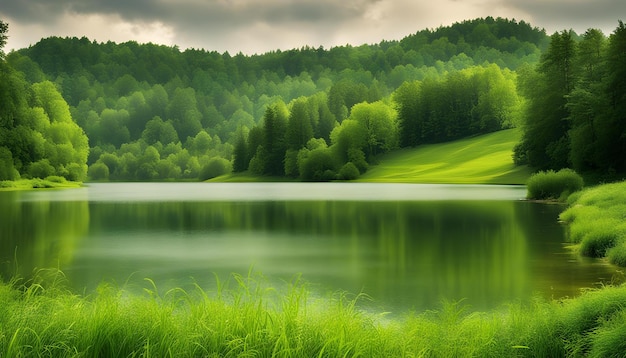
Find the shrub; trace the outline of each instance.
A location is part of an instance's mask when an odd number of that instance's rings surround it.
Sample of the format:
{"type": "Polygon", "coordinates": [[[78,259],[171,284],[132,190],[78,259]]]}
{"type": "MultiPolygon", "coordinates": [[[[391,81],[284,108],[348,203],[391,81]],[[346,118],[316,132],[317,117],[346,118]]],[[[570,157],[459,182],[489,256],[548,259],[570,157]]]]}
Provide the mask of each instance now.
{"type": "Polygon", "coordinates": [[[610,227],[603,230],[595,230],[586,234],[583,239],[580,245],[580,250],[583,255],[591,257],[604,257],[608,249],[612,248],[617,242],[618,238],[615,232],[614,233],[610,227]]]}
{"type": "Polygon", "coordinates": [[[608,250],[607,253],[608,258],[611,263],[619,266],[626,267],[626,243],[622,241],[622,243],[608,250]]]}
{"type": "Polygon", "coordinates": [[[51,188],[53,187],[52,183],[43,179],[38,178],[35,178],[31,179],[31,187],[35,189],[42,188],[51,188]]]}
{"type": "Polygon", "coordinates": [[[583,178],[574,171],[570,169],[563,169],[557,172],[551,170],[546,172],[539,172],[530,177],[527,183],[527,199],[546,200],[550,199],[555,200],[565,201],[569,195],[582,189],[584,184],[583,178]]]}
{"type": "Polygon", "coordinates": [[[54,183],[66,183],[67,181],[64,177],[58,176],[49,176],[45,178],[45,180],[54,183]]]}
{"type": "Polygon", "coordinates": [[[33,178],[44,178],[55,174],[55,169],[50,163],[48,159],[44,159],[30,164],[28,171],[29,175],[33,178]]]}
{"type": "Polygon", "coordinates": [[[342,167],[339,172],[339,178],[343,180],[354,180],[358,178],[360,174],[359,169],[351,162],[349,162],[342,166],[342,167]]]}
{"type": "Polygon", "coordinates": [[[12,181],[0,181],[0,188],[11,188],[15,186],[14,182],[12,181]]]}
{"type": "Polygon", "coordinates": [[[209,160],[209,162],[201,169],[200,174],[200,180],[206,180],[214,178],[232,172],[232,167],[231,162],[225,159],[220,157],[216,157],[209,160]]]}

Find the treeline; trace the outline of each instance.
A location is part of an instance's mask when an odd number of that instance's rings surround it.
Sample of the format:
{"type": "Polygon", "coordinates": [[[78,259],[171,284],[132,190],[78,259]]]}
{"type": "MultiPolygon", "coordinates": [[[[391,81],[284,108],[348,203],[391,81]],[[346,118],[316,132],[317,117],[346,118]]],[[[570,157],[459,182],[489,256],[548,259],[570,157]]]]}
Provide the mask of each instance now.
{"type": "Polygon", "coordinates": [[[95,180],[190,180],[205,179],[234,170],[250,170],[257,173],[310,178],[352,177],[355,173],[349,162],[361,173],[375,155],[396,147],[450,139],[507,127],[513,123],[517,94],[508,92],[516,79],[512,71],[525,63],[535,63],[548,42],[545,32],[515,20],[484,18],[419,32],[398,41],[386,41],[372,45],[297,49],[250,56],[224,54],[193,49],[181,51],[176,47],[134,43],[97,43],[84,38],[47,38],[31,47],[7,54],[7,63],[27,85],[50,81],[69,106],[71,117],[89,137],[89,177],[95,180]],[[284,127],[285,138],[267,139],[267,117],[277,117],[277,131],[284,127]],[[327,158],[325,154],[333,154],[333,159],[314,171],[304,167],[305,158],[327,158]],[[408,109],[417,104],[434,108],[416,121],[408,109]],[[492,103],[488,97],[496,95],[492,82],[508,95],[507,103],[492,103]],[[388,127],[376,126],[365,109],[374,111],[388,127]],[[416,133],[412,126],[421,121],[426,124],[424,132],[416,133]],[[347,165],[351,175],[339,175],[340,168],[347,165]],[[455,97],[471,96],[457,103],[455,97]],[[457,112],[450,116],[448,106],[457,112]],[[494,113],[502,108],[506,113],[494,113]]]}
{"type": "Polygon", "coordinates": [[[296,177],[305,180],[355,179],[366,170],[376,155],[401,147],[452,140],[472,135],[487,133],[512,127],[520,116],[522,100],[517,96],[515,74],[493,64],[485,67],[473,67],[421,81],[406,82],[389,97],[375,102],[363,101],[351,107],[349,116],[333,128],[328,138],[326,134],[333,120],[333,116],[322,96],[302,97],[291,102],[289,106],[279,103],[267,108],[262,124],[252,129],[246,139],[244,132],[239,135],[234,154],[235,171],[251,170],[255,174],[296,177]]]}
{"type": "Polygon", "coordinates": [[[515,150],[516,163],[525,163],[540,169],[557,169],[571,167],[580,172],[590,174],[598,180],[620,179],[626,172],[626,27],[622,21],[608,39],[600,30],[590,29],[580,37],[570,31],[563,31],[552,35],[550,45],[535,68],[519,69],[521,93],[528,99],[524,125],[524,137],[515,150]]]}

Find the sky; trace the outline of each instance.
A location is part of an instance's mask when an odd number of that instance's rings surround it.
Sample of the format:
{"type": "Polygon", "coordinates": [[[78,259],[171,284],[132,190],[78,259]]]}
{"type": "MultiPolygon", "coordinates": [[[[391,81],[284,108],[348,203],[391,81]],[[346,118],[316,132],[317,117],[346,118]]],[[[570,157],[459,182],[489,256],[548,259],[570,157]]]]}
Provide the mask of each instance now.
{"type": "Polygon", "coordinates": [[[133,41],[178,46],[181,50],[192,48],[235,54],[241,52],[248,55],[276,50],[286,50],[305,46],[329,48],[349,44],[356,46],[377,43],[383,40],[397,40],[426,28],[432,29],[465,20],[489,16],[523,20],[536,27],[545,29],[548,34],[565,29],[572,29],[581,34],[591,27],[600,29],[607,35],[613,32],[620,20],[626,20],[626,0],[0,0],[0,20],[9,23],[9,38],[4,52],[31,46],[44,37],[57,36],[85,37],[100,42],[112,41],[117,42],[133,41]]]}

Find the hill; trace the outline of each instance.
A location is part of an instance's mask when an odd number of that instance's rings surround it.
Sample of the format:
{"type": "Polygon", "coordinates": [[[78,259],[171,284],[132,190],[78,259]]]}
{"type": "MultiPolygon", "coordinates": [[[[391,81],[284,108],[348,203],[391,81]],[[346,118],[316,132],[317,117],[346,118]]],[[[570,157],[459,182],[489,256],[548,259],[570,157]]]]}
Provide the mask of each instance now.
{"type": "MultiPolygon", "coordinates": [[[[186,49],[133,42],[118,43],[98,43],[85,38],[47,38],[28,48],[12,52],[2,62],[15,73],[15,85],[8,86],[8,72],[0,73],[0,103],[6,103],[5,108],[31,108],[0,115],[5,118],[19,118],[19,122],[0,122],[0,137],[25,139],[9,145],[2,155],[12,161],[15,169],[0,177],[41,176],[41,170],[31,164],[51,160],[46,172],[72,177],[65,166],[47,157],[52,151],[28,151],[39,138],[35,132],[16,136],[15,132],[34,123],[32,116],[48,109],[45,103],[22,90],[21,106],[9,95],[14,88],[28,88],[43,82],[45,88],[60,94],[67,119],[76,123],[88,139],[86,163],[79,163],[90,180],[108,181],[203,180],[226,173],[249,170],[257,174],[306,180],[331,180],[338,176],[347,179],[360,174],[372,158],[397,147],[446,141],[509,127],[514,124],[520,101],[516,91],[517,69],[538,62],[548,39],[544,31],[521,21],[487,17],[438,28],[421,30],[398,41],[383,41],[377,44],[337,46],[329,49],[308,47],[249,56],[198,49],[186,49]]],[[[47,132],[46,127],[36,126],[31,131],[47,132]]],[[[58,157],[68,157],[62,149],[58,157]]]]}
{"type": "Polygon", "coordinates": [[[491,184],[523,184],[532,172],[527,166],[515,166],[512,158],[513,148],[520,138],[522,132],[517,129],[511,129],[489,134],[445,143],[424,145],[416,148],[404,149],[389,153],[379,158],[379,164],[370,168],[366,173],[361,176],[360,181],[375,182],[436,183],[491,184]]]}

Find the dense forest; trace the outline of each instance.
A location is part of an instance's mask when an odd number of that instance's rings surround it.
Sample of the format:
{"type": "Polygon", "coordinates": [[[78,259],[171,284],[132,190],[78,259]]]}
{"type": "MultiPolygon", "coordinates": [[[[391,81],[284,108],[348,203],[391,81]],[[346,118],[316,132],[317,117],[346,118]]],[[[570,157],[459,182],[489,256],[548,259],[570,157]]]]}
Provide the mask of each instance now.
{"type": "MultiPolygon", "coordinates": [[[[309,47],[250,56],[138,43],[98,43],[85,38],[47,38],[28,48],[2,55],[0,70],[0,180],[56,175],[75,180],[203,180],[233,171],[314,180],[353,179],[363,173],[379,154],[401,147],[446,141],[517,126],[524,128],[525,137],[515,151],[515,161],[543,169],[573,166],[579,170],[624,172],[624,133],[618,114],[623,103],[624,40],[623,23],[609,39],[595,29],[581,36],[569,31],[548,37],[544,31],[522,21],[488,17],[415,33],[399,41],[389,41],[356,47],[349,45],[327,49],[309,47]],[[590,148],[588,141],[606,134],[605,148],[590,148]]],[[[8,33],[8,24],[2,23],[2,47],[8,33]]]]}

